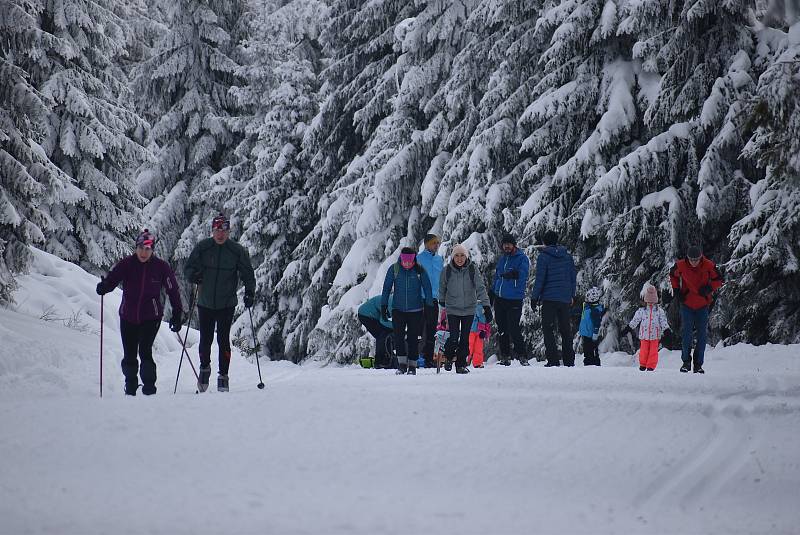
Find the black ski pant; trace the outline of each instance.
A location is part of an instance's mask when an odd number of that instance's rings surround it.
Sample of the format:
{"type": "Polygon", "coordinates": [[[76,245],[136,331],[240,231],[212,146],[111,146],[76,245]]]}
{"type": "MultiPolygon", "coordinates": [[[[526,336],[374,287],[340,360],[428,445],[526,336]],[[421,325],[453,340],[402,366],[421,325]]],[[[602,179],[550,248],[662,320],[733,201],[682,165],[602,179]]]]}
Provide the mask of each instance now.
{"type": "Polygon", "coordinates": [[[574,351],[572,345],[572,332],[570,314],[570,304],[561,302],[551,301],[543,301],[541,310],[542,318],[542,326],[548,364],[555,365],[559,365],[562,358],[565,366],[574,366],[574,351]],[[562,350],[560,359],[555,337],[556,324],[561,337],[562,350]]]}
{"type": "Polygon", "coordinates": [[[422,310],[417,311],[405,312],[396,309],[392,311],[392,321],[394,329],[395,347],[399,366],[407,365],[410,367],[416,367],[419,350],[419,337],[422,331],[424,314],[422,310]]]}
{"type": "Polygon", "coordinates": [[[360,321],[371,335],[375,338],[376,342],[375,359],[375,368],[387,368],[391,367],[391,355],[388,354],[387,347],[387,338],[394,332],[382,324],[379,320],[358,314],[358,317],[360,321]]]}
{"type": "Polygon", "coordinates": [[[138,373],[142,376],[143,392],[153,391],[157,379],[156,366],[152,353],[152,347],[161,323],[160,320],[147,321],[137,325],[120,318],[120,329],[123,347],[123,358],[121,362],[122,371],[125,378],[126,391],[131,391],[135,392],[138,387],[138,373]],[[137,354],[141,361],[137,363],[137,354]]]}
{"type": "Polygon", "coordinates": [[[600,366],[601,364],[599,353],[599,343],[590,337],[582,336],[582,340],[584,356],[584,366],[600,366]]]}
{"type": "Polygon", "coordinates": [[[521,332],[520,323],[523,304],[523,300],[512,300],[496,297],[494,303],[494,316],[498,328],[500,352],[502,359],[509,359],[511,356],[511,346],[513,342],[515,356],[519,359],[527,359],[527,348],[521,332]]]}
{"type": "Polygon", "coordinates": [[[438,320],[439,312],[437,305],[431,306],[426,305],[424,309],[424,325],[422,339],[423,337],[423,348],[422,353],[424,357],[426,367],[436,367],[433,359],[435,344],[435,337],[438,320]]]}
{"type": "Polygon", "coordinates": [[[198,318],[200,334],[199,352],[201,367],[210,368],[211,356],[211,348],[216,327],[218,350],[219,348],[218,363],[219,361],[218,371],[219,375],[228,375],[231,353],[230,332],[234,314],[234,307],[219,309],[210,309],[198,305],[198,318]]]}
{"type": "Polygon", "coordinates": [[[456,367],[466,367],[466,362],[469,351],[469,337],[474,315],[462,316],[452,315],[448,314],[449,337],[445,345],[444,353],[448,360],[455,360],[456,367]]]}

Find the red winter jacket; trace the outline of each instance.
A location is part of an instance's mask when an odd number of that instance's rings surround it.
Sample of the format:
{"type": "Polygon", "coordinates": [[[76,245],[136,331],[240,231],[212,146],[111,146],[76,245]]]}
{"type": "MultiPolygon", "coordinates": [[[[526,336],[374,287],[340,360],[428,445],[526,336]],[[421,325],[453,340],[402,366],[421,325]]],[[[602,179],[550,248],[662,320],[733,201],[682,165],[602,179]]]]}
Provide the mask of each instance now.
{"type": "Polygon", "coordinates": [[[679,292],[684,296],[683,301],[686,306],[692,309],[697,310],[710,305],[712,301],[712,293],[718,290],[724,282],[713,261],[703,256],[697,266],[693,268],[687,259],[678,260],[670,271],[670,280],[675,296],[679,292]]]}

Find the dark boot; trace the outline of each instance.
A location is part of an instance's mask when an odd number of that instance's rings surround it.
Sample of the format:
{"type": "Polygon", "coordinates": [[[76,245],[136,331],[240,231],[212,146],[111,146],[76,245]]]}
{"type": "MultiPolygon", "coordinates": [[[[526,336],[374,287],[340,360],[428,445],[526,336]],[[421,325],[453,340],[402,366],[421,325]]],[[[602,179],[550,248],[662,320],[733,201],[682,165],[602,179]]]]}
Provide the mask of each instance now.
{"type": "Polygon", "coordinates": [[[691,366],[690,362],[683,362],[682,367],[681,365],[680,372],[683,373],[687,373],[690,371],[691,367],[691,366]]]}
{"type": "Polygon", "coordinates": [[[501,357],[498,361],[498,365],[509,366],[511,365],[511,361],[510,358],[506,357],[501,357]]]}
{"type": "Polygon", "coordinates": [[[229,380],[228,375],[224,375],[220,374],[217,381],[217,388],[218,392],[229,392],[229,380]]]}
{"type": "Polygon", "coordinates": [[[693,372],[696,373],[704,374],[705,373],[703,369],[702,370],[702,366],[696,365],[694,368],[693,372]]]}
{"type": "Polygon", "coordinates": [[[152,395],[156,394],[156,390],[157,390],[155,385],[143,385],[142,388],[142,393],[145,395],[152,395]]]}
{"type": "Polygon", "coordinates": [[[465,367],[457,366],[456,369],[456,373],[459,374],[467,374],[471,371],[469,369],[465,367]]]}
{"type": "Polygon", "coordinates": [[[558,361],[549,361],[543,366],[546,367],[558,367],[560,366],[560,362],[558,361]]]}
{"type": "Polygon", "coordinates": [[[201,392],[205,392],[209,385],[211,370],[210,366],[206,367],[201,366],[199,370],[198,389],[201,392]]]}
{"type": "Polygon", "coordinates": [[[137,383],[126,382],[125,385],[125,394],[131,396],[136,396],[137,391],[139,386],[137,381],[137,383]]]}
{"type": "Polygon", "coordinates": [[[444,367],[446,371],[451,371],[452,369],[453,363],[452,359],[448,357],[446,359],[444,367]]]}
{"type": "Polygon", "coordinates": [[[644,366],[639,366],[639,371],[646,371],[646,367],[644,366]]]}
{"type": "Polygon", "coordinates": [[[412,375],[416,375],[416,367],[410,366],[408,368],[407,374],[412,375]]]}
{"type": "Polygon", "coordinates": [[[405,364],[398,364],[398,367],[396,371],[396,374],[400,375],[402,374],[406,374],[408,370],[408,366],[405,364]]]}

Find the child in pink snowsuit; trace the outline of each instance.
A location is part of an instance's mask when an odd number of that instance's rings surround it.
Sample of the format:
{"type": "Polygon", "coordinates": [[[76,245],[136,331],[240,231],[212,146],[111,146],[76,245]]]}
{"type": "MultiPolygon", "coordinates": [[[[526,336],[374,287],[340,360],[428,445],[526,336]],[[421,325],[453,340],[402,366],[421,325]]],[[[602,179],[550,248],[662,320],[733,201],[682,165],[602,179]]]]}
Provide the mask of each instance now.
{"type": "Polygon", "coordinates": [[[629,325],[631,329],[638,327],[638,337],[640,341],[640,350],[639,355],[640,371],[654,371],[658,362],[658,348],[660,340],[664,333],[669,330],[669,326],[665,311],[658,304],[659,299],[657,290],[652,284],[646,283],[643,288],[641,294],[645,305],[637,310],[629,325]]]}

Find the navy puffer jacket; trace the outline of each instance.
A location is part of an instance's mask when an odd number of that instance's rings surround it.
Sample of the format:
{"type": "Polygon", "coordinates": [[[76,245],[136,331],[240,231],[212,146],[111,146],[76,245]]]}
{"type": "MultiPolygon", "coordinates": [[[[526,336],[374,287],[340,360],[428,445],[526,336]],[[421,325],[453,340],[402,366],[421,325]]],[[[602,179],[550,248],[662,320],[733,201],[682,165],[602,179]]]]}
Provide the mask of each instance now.
{"type": "Polygon", "coordinates": [[[576,271],[573,258],[563,246],[556,245],[554,246],[547,246],[541,249],[537,259],[535,280],[531,298],[532,302],[541,301],[551,301],[569,303],[573,300],[576,292],[576,271]]]}

